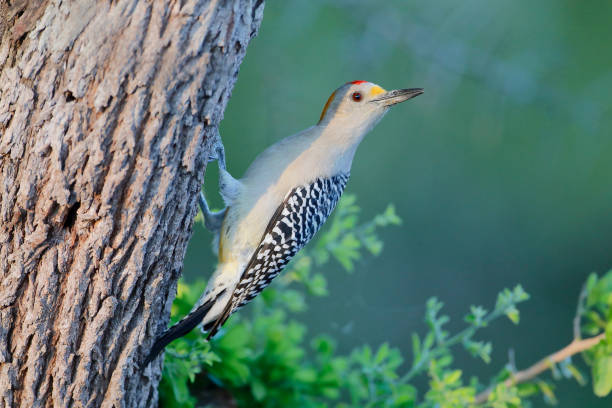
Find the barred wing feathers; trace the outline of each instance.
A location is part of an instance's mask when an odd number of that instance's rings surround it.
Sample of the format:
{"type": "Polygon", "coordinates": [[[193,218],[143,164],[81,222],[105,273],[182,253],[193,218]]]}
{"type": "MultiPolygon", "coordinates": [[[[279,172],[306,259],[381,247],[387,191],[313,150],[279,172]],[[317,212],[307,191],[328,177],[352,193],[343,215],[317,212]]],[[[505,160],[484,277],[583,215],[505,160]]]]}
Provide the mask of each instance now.
{"type": "Polygon", "coordinates": [[[298,251],[310,241],[332,212],[339,200],[349,177],[347,173],[327,178],[317,178],[313,183],[295,188],[289,192],[271,219],[263,235],[261,242],[251,257],[224,311],[217,320],[208,325],[204,330],[210,330],[208,338],[212,337],[220,327],[235,310],[246,304],[261,292],[284,268],[298,251]]]}

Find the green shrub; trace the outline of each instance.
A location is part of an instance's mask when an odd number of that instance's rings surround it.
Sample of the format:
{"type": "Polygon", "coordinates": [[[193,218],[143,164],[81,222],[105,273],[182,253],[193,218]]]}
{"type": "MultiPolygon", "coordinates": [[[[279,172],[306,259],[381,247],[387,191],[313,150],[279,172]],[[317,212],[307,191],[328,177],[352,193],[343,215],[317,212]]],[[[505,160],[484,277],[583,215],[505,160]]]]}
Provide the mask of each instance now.
{"type": "MultiPolygon", "coordinates": [[[[334,259],[348,272],[353,271],[354,263],[367,254],[377,256],[384,245],[376,233],[378,228],[402,223],[392,205],[369,222],[359,223],[359,210],[354,196],[346,195],[336,209],[335,214],[317,240],[299,253],[285,272],[253,302],[249,317],[240,312],[232,316],[217,335],[209,343],[198,329],[167,347],[160,389],[160,399],[164,407],[195,407],[196,397],[192,394],[196,388],[227,390],[241,407],[437,407],[444,408],[477,406],[497,408],[527,406],[530,398],[540,393],[548,403],[555,401],[552,384],[537,377],[521,379],[517,385],[511,379],[524,375],[509,366],[502,369],[496,377],[484,383],[475,378],[465,380],[461,370],[453,366],[453,351],[460,347],[485,363],[490,363],[491,343],[476,338],[477,331],[503,316],[518,324],[519,312],[517,305],[530,297],[520,286],[503,290],[491,311],[479,306],[471,306],[465,317],[465,328],[453,334],[444,329],[450,318],[442,313],[443,303],[434,297],[427,302],[425,321],[428,331],[422,338],[413,333],[411,363],[407,365],[399,350],[385,343],[376,349],[366,346],[358,347],[348,355],[338,355],[332,337],[320,335],[307,342],[307,328],[296,317],[306,309],[306,296],[327,296],[326,278],[316,270],[334,259]],[[423,374],[429,379],[429,389],[420,391],[411,382],[423,374]],[[191,385],[198,378],[198,386],[191,385]]],[[[600,278],[593,274],[588,280],[579,302],[573,348],[585,347],[580,335],[597,336],[583,354],[591,368],[595,395],[606,396],[612,389],[612,271],[600,278]]],[[[188,284],[180,281],[172,312],[172,322],[187,314],[205,287],[204,281],[188,284]]],[[[541,369],[552,369],[553,377],[573,377],[582,384],[586,381],[569,357],[557,362],[545,360],[541,369]]]]}

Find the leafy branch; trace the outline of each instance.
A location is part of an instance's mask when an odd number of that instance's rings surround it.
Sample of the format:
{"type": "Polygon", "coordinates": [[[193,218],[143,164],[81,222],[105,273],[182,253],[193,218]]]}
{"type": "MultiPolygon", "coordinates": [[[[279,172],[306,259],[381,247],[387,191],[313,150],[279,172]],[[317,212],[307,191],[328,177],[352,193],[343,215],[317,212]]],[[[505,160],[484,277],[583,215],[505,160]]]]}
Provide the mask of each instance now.
{"type": "MultiPolygon", "coordinates": [[[[529,381],[535,378],[542,373],[550,369],[554,369],[556,364],[567,363],[572,356],[589,350],[601,344],[606,338],[606,331],[592,337],[582,339],[582,327],[581,325],[582,317],[585,313],[585,303],[589,294],[595,290],[596,295],[598,290],[600,294],[606,294],[607,277],[601,280],[599,285],[604,286],[603,290],[597,287],[597,279],[595,275],[592,275],[582,289],[578,300],[576,313],[573,322],[573,330],[574,338],[570,344],[546,357],[529,367],[520,371],[512,372],[510,377],[502,383],[504,387],[509,388],[515,385],[529,381]]],[[[610,392],[609,388],[612,384],[608,385],[612,380],[612,367],[606,367],[605,370],[610,372],[602,376],[598,373],[594,373],[595,387],[595,393],[602,396],[606,395],[610,392]]],[[[473,401],[477,404],[482,404],[486,402],[499,384],[488,388],[477,395],[473,401]]],[[[604,299],[591,300],[591,306],[606,304],[604,299]]],[[[573,368],[572,375],[581,382],[581,375],[573,368]]],[[[592,310],[591,313],[597,313],[592,310]]]]}
{"type": "Polygon", "coordinates": [[[402,382],[408,382],[425,370],[430,362],[448,353],[449,348],[460,343],[473,355],[477,356],[487,363],[490,361],[491,344],[472,340],[478,329],[486,327],[493,321],[505,315],[513,322],[517,324],[519,320],[519,312],[515,305],[528,299],[529,295],[518,285],[511,291],[506,289],[498,295],[495,309],[490,313],[480,306],[471,306],[471,312],[464,319],[471,325],[451,337],[441,327],[449,321],[448,316],[437,316],[443,304],[434,297],[427,302],[426,323],[431,328],[422,345],[416,333],[412,336],[414,360],[412,367],[402,378],[402,382]]]}
{"type": "MultiPolygon", "coordinates": [[[[503,385],[507,388],[533,379],[543,372],[553,368],[555,364],[562,363],[574,355],[585,351],[599,344],[606,337],[605,333],[602,333],[597,336],[581,340],[573,340],[570,344],[558,351],[548,356],[526,369],[513,373],[512,376],[504,381],[503,385]]],[[[485,403],[495,388],[491,387],[475,396],[474,403],[479,404],[485,403]]]]}
{"type": "MultiPolygon", "coordinates": [[[[581,292],[573,325],[574,341],[525,370],[517,371],[512,363],[503,368],[495,378],[484,383],[474,378],[466,383],[462,380],[462,370],[452,367],[455,348],[461,347],[485,363],[491,363],[492,343],[478,339],[479,331],[505,316],[517,325],[520,319],[518,305],[530,298],[520,285],[500,292],[491,311],[479,306],[471,306],[464,319],[466,327],[452,334],[445,329],[450,318],[442,313],[443,303],[434,297],[426,302],[425,322],[427,330],[423,337],[412,334],[412,362],[406,366],[401,351],[386,343],[377,348],[364,345],[345,355],[337,354],[335,340],[325,335],[314,336],[307,342],[307,327],[294,318],[307,309],[307,294],[319,297],[328,295],[326,277],[316,270],[334,259],[343,270],[350,273],[366,253],[375,256],[382,252],[384,244],[377,234],[380,228],[402,223],[392,206],[365,223],[359,221],[359,209],[354,196],[347,195],[340,203],[327,227],[315,242],[300,252],[285,272],[244,311],[230,318],[218,335],[209,342],[199,333],[193,332],[171,344],[166,352],[160,394],[164,407],[195,407],[194,381],[198,389],[221,390],[231,396],[227,403],[247,407],[278,407],[293,406],[316,408],[333,405],[338,408],[365,407],[462,408],[466,407],[513,408],[522,406],[538,393],[551,403],[555,400],[551,384],[538,376],[550,369],[554,377],[574,378],[582,385],[586,379],[570,358],[580,353],[591,368],[594,393],[600,396],[608,395],[612,390],[612,271],[601,277],[591,275],[581,292]],[[411,382],[423,375],[429,379],[429,388],[421,391],[411,382]]],[[[181,281],[172,310],[173,321],[188,312],[205,286],[203,281],[187,285],[181,281]]]]}

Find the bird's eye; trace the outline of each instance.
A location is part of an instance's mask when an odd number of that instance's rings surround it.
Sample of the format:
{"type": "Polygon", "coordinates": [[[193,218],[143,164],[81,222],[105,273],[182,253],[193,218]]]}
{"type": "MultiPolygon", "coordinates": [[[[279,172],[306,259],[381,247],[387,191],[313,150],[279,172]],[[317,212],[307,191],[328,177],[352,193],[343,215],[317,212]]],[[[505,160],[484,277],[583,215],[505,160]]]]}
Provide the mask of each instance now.
{"type": "Polygon", "coordinates": [[[352,95],[352,97],[353,101],[358,102],[362,99],[362,94],[359,92],[354,92],[352,95]]]}

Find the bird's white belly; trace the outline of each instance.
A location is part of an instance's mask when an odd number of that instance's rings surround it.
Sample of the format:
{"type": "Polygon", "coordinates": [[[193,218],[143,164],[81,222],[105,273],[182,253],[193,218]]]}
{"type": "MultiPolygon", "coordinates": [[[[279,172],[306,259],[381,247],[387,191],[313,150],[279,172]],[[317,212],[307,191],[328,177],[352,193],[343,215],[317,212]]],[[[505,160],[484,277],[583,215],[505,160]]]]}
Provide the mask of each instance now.
{"type": "Polygon", "coordinates": [[[240,207],[236,209],[237,214],[235,226],[233,231],[229,231],[223,243],[223,249],[224,253],[230,254],[231,260],[245,267],[253,253],[260,243],[270,220],[277,209],[282,202],[286,193],[281,194],[274,187],[265,193],[259,196],[257,200],[253,200],[252,204],[242,203],[240,207]]]}

